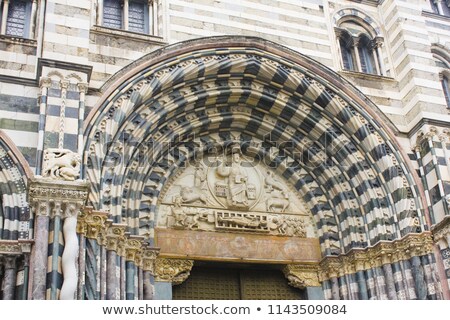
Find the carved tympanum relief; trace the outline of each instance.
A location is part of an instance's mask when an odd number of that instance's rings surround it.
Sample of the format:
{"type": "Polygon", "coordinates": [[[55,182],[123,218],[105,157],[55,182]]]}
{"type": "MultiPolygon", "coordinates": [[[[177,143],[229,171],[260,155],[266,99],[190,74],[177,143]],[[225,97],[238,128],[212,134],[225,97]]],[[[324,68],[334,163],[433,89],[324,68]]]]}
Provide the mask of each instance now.
{"type": "Polygon", "coordinates": [[[314,232],[303,204],[273,170],[242,155],[239,148],[234,148],[229,155],[213,156],[199,160],[185,169],[169,182],[169,186],[162,195],[158,213],[158,226],[179,229],[233,232],[250,232],[284,236],[296,236],[300,237],[313,236],[314,232]]]}

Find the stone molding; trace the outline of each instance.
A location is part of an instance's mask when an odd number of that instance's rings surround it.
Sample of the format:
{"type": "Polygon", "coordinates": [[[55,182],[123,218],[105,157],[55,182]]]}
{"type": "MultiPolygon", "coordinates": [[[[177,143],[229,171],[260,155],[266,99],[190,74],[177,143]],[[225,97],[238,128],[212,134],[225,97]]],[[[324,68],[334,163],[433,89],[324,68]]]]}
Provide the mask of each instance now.
{"type": "Polygon", "coordinates": [[[319,281],[324,281],[335,277],[339,277],[348,274],[353,274],[359,271],[367,270],[376,267],[380,267],[383,265],[409,259],[416,256],[422,256],[433,252],[433,242],[431,232],[427,231],[419,234],[410,234],[398,240],[390,242],[384,241],[378,242],[375,246],[362,249],[353,249],[345,255],[333,256],[325,257],[319,264],[319,281]]]}
{"type": "Polygon", "coordinates": [[[145,271],[154,272],[154,262],[159,253],[159,248],[153,248],[146,242],[144,237],[132,235],[126,232],[127,225],[115,223],[110,219],[108,219],[108,213],[95,210],[91,207],[84,207],[78,217],[77,226],[77,233],[83,235],[87,238],[96,240],[101,246],[105,246],[108,250],[115,251],[119,256],[123,257],[128,261],[134,262],[136,266],[140,267],[145,271]]]}
{"type": "Polygon", "coordinates": [[[162,258],[158,258],[155,262],[154,271],[155,281],[161,281],[170,282],[174,285],[178,285],[185,281],[189,276],[192,268],[194,264],[194,260],[172,259],[162,258]]]}
{"type": "Polygon", "coordinates": [[[46,179],[41,177],[38,177],[31,181],[29,188],[29,199],[32,209],[36,216],[60,216],[63,218],[69,217],[77,215],[87,198],[88,194],[88,184],[84,181],[58,181],[46,179]]]}
{"type": "Polygon", "coordinates": [[[34,241],[30,240],[0,240],[0,255],[18,255],[27,254],[31,252],[31,247],[34,241]]]}

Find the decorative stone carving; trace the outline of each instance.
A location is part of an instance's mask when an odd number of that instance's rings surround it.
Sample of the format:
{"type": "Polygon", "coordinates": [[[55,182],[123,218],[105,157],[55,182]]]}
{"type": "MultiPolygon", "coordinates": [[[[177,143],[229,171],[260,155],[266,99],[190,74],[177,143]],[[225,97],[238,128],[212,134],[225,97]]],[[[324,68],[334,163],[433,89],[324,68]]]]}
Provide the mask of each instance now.
{"type": "Polygon", "coordinates": [[[67,149],[63,149],[49,148],[44,151],[43,174],[43,176],[48,178],[55,179],[73,181],[79,177],[80,173],[80,167],[81,159],[79,155],[67,149]]]}
{"type": "Polygon", "coordinates": [[[398,240],[390,242],[378,242],[375,246],[362,249],[353,249],[345,255],[333,256],[326,257],[320,262],[319,275],[320,282],[335,277],[354,273],[357,271],[365,270],[376,267],[380,267],[383,265],[409,259],[413,257],[422,256],[433,252],[433,243],[430,232],[425,232],[418,234],[410,234],[398,240]]]}
{"type": "Polygon", "coordinates": [[[286,265],[283,269],[283,273],[288,280],[290,285],[297,288],[302,288],[316,286],[320,286],[318,275],[318,267],[314,265],[286,265]]]}
{"type": "Polygon", "coordinates": [[[231,164],[227,165],[223,162],[221,162],[216,170],[218,176],[224,180],[220,180],[215,183],[215,194],[219,197],[224,197],[227,199],[228,207],[245,210],[249,208],[249,200],[256,200],[256,187],[248,181],[248,174],[244,168],[242,168],[242,162],[240,152],[235,149],[233,151],[231,164]]]}
{"type": "Polygon", "coordinates": [[[308,233],[314,236],[314,229],[306,215],[304,205],[281,179],[277,177],[275,173],[265,168],[263,164],[254,163],[254,159],[243,156],[238,146],[236,146],[231,148],[230,154],[218,155],[212,155],[208,158],[200,159],[192,165],[179,172],[168,182],[160,197],[161,201],[157,218],[157,226],[178,229],[235,232],[250,232],[267,233],[273,235],[306,237],[308,233]]]}
{"type": "Polygon", "coordinates": [[[170,282],[174,285],[178,285],[185,281],[189,276],[194,263],[194,260],[169,259],[163,258],[158,258],[155,262],[154,275],[156,281],[163,281],[170,282]]]}
{"type": "Polygon", "coordinates": [[[148,271],[152,274],[155,274],[155,262],[159,254],[159,248],[156,248],[144,247],[142,251],[142,256],[141,254],[142,260],[142,266],[144,271],[148,271]]]}
{"type": "Polygon", "coordinates": [[[87,207],[82,210],[78,217],[77,233],[84,234],[87,238],[94,239],[98,239],[102,231],[106,226],[105,224],[108,216],[107,213],[99,211],[94,211],[92,207],[87,207]]]}
{"type": "Polygon", "coordinates": [[[437,243],[441,241],[445,244],[447,248],[450,247],[450,216],[445,216],[442,221],[432,227],[432,231],[433,237],[434,242],[437,243]]]}
{"type": "Polygon", "coordinates": [[[0,255],[4,254],[11,255],[20,255],[24,253],[29,253],[31,250],[31,244],[34,242],[31,240],[0,240],[0,255]]]}

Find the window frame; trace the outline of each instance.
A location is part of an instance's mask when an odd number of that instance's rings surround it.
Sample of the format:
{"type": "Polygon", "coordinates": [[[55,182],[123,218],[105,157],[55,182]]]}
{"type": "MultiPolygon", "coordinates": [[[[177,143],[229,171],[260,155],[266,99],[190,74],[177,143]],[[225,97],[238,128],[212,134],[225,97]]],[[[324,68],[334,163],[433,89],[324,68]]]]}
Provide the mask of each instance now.
{"type": "Polygon", "coordinates": [[[37,0],[9,0],[5,1],[0,0],[0,35],[12,38],[28,39],[33,40],[35,36],[34,31],[34,26],[36,22],[37,0]],[[25,3],[25,16],[23,20],[23,32],[21,35],[13,34],[8,31],[10,26],[15,22],[10,21],[11,19],[13,4],[17,4],[19,2],[25,3]]]}
{"type": "Polygon", "coordinates": [[[97,11],[97,15],[96,24],[101,27],[144,35],[159,37],[159,16],[160,5],[158,0],[108,0],[110,1],[119,2],[121,6],[121,27],[111,26],[105,23],[105,11],[104,0],[98,0],[97,11]],[[143,8],[143,14],[142,18],[143,24],[143,31],[133,28],[134,23],[131,23],[130,3],[137,4],[142,4],[143,8]]]}
{"type": "MultiPolygon", "coordinates": [[[[336,34],[338,47],[340,52],[341,66],[342,70],[352,72],[357,72],[377,76],[386,76],[382,62],[381,49],[383,42],[383,38],[378,36],[372,36],[368,31],[367,33],[361,32],[355,36],[345,28],[335,27],[335,32],[336,34]],[[343,48],[344,43],[346,46],[346,51],[350,51],[353,60],[352,69],[347,68],[344,58],[345,54],[343,48]],[[348,45],[352,45],[351,49],[348,45]]],[[[340,23],[351,22],[365,29],[365,27],[358,22],[351,19],[346,19],[340,23]]],[[[350,56],[347,52],[346,56],[350,56]]]]}

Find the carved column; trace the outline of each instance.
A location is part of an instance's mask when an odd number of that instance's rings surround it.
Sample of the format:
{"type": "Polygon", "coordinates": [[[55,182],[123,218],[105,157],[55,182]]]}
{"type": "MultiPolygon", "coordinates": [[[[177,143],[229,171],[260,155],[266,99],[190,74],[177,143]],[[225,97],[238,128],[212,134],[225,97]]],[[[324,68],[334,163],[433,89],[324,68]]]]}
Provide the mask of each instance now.
{"type": "MultiPolygon", "coordinates": [[[[51,241],[56,241],[54,247],[58,247],[59,242],[56,235],[60,229],[59,224],[61,222],[65,246],[62,255],[62,262],[63,280],[62,284],[56,282],[57,277],[49,279],[51,290],[49,298],[58,299],[57,288],[61,285],[62,298],[67,299],[75,298],[77,278],[76,259],[78,248],[78,242],[75,231],[77,214],[87,197],[88,184],[83,181],[62,181],[61,176],[51,175],[46,178],[38,177],[30,182],[29,196],[36,216],[35,223],[35,245],[32,258],[33,266],[31,275],[33,283],[32,299],[45,299],[45,294],[47,282],[47,272],[49,268],[54,276],[60,269],[59,250],[55,250],[51,253],[48,252],[48,246],[51,241]],[[49,225],[50,219],[54,219],[55,230],[53,230],[55,237],[49,240],[49,225]],[[48,259],[50,253],[52,258],[48,259]]],[[[67,168],[63,163],[54,163],[55,172],[63,173],[65,169],[72,171],[72,167],[67,168]]],[[[74,177],[78,176],[78,172],[72,172],[74,177]]],[[[44,167],[49,167],[48,163],[44,163],[44,167]]]]}
{"type": "Polygon", "coordinates": [[[154,296],[154,287],[151,282],[152,278],[155,273],[155,262],[157,257],[159,253],[159,249],[157,248],[144,247],[142,254],[143,281],[143,300],[152,300],[154,296]]]}
{"type": "Polygon", "coordinates": [[[78,239],[76,234],[77,218],[78,213],[83,203],[66,203],[66,209],[64,214],[63,237],[64,235],[65,244],[64,251],[62,255],[62,269],[64,277],[64,281],[61,289],[60,298],[62,300],[71,300],[75,299],[78,279],[77,264],[78,252],[79,248],[78,239]]]}

